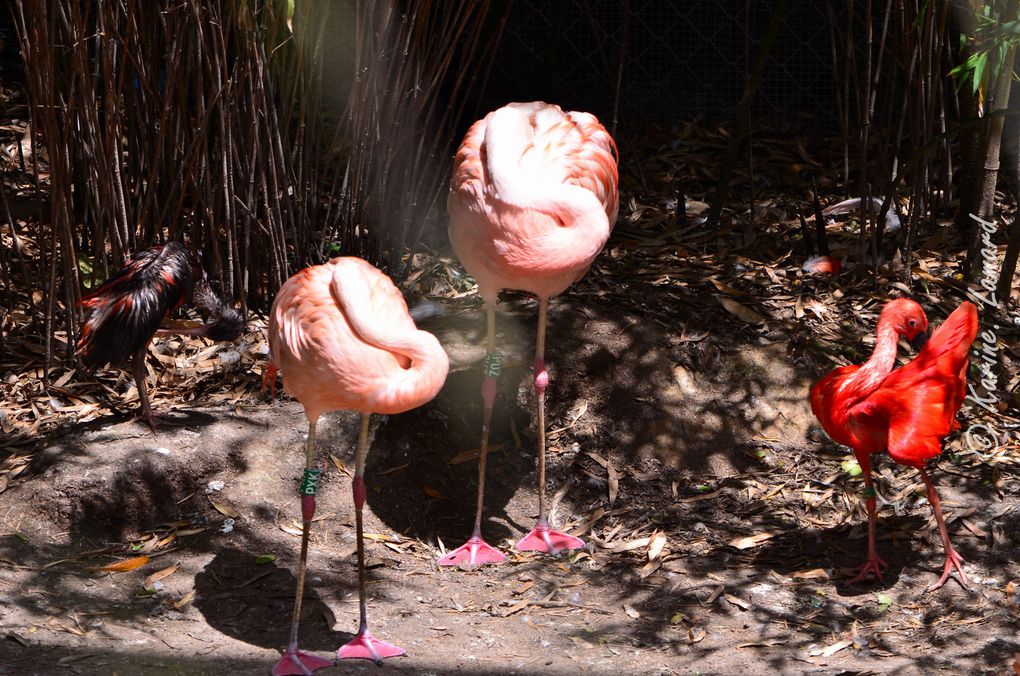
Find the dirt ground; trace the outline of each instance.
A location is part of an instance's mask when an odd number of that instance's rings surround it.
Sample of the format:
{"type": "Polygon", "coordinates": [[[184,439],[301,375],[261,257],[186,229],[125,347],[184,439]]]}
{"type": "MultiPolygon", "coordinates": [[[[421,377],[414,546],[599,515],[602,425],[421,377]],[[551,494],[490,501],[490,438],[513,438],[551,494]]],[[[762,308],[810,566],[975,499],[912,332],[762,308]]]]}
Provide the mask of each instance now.
{"type": "MultiPolygon", "coordinates": [[[[509,556],[503,565],[471,571],[441,569],[433,562],[470,533],[480,418],[481,311],[473,296],[449,304],[449,314],[426,322],[452,354],[451,376],[435,402],[405,415],[374,418],[368,468],[370,620],[376,635],[406,647],[408,656],[375,665],[349,662],[322,673],[517,674],[1007,673],[1020,644],[1016,587],[1020,582],[1020,491],[1016,432],[1002,422],[998,455],[970,453],[959,436],[932,469],[972,583],[966,591],[953,580],[935,594],[922,592],[941,570],[941,548],[917,472],[879,460],[880,550],[890,565],[883,581],[848,585],[848,574],[866,553],[861,481],[839,465],[849,457],[814,429],[806,391],[827,365],[804,346],[805,327],[774,312],[760,325],[747,324],[697,289],[640,287],[645,313],[621,305],[603,289],[616,261],[610,254],[604,268],[552,305],[550,320],[549,485],[556,523],[589,541],[589,549],[558,558],[511,553],[509,544],[530,528],[535,512],[535,455],[530,368],[535,316],[533,302],[514,295],[502,305],[498,324],[507,366],[500,381],[484,530],[509,556]]],[[[0,499],[0,674],[266,674],[286,643],[299,553],[297,492],[306,426],[300,406],[287,398],[273,405],[254,397],[261,368],[258,355],[222,368],[252,393],[221,406],[179,405],[176,425],[154,433],[122,414],[54,428],[24,460],[0,499]],[[108,566],[143,554],[151,557],[144,566],[118,573],[108,566]]],[[[357,623],[354,529],[349,477],[357,419],[340,412],[320,423],[319,455],[325,473],[312,542],[302,647],[327,656],[352,635],[357,623]]],[[[855,331],[864,336],[875,316],[864,313],[855,331]]],[[[848,304],[820,287],[817,297],[848,304]]]]}

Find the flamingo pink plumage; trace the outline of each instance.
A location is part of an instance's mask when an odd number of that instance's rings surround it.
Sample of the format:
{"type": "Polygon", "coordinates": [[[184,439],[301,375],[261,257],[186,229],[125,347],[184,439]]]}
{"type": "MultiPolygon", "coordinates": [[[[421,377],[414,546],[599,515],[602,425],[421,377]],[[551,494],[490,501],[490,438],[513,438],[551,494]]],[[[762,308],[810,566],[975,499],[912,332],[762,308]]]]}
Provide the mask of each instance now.
{"type": "Polygon", "coordinates": [[[545,508],[545,454],[544,397],[549,378],[543,359],[548,301],[584,275],[608,239],[618,211],[617,151],[613,139],[593,115],[581,112],[564,112],[560,107],[539,102],[507,104],[474,124],[468,131],[456,155],[448,203],[450,240],[460,261],[476,280],[487,310],[487,354],[482,392],[484,408],[475,527],[470,541],[440,559],[440,565],[477,565],[502,561],[504,557],[481,538],[487,444],[500,360],[495,348],[495,306],[499,289],[516,289],[533,293],[540,299],[534,373],[540,443],[538,467],[539,513],[537,527],[517,544],[517,549],[552,552],[584,546],[581,540],[549,529],[545,508]]]}
{"type": "Polygon", "coordinates": [[[856,582],[871,574],[881,577],[881,568],[885,565],[876,550],[876,502],[871,473],[871,454],[885,450],[895,462],[917,468],[926,486],[929,501],[938,525],[946,556],[943,574],[928,590],[938,589],[947,581],[954,567],[959,573],[961,584],[967,583],[961,557],[952,547],[941,509],[938,494],[925,469],[926,461],[941,454],[941,439],[960,426],[955,417],[966,397],[966,380],[970,349],[978,330],[977,309],[971,302],[963,302],[927,340],[928,320],[920,305],[908,298],[889,301],[879,316],[874,353],[863,365],[848,365],[833,370],[813,387],[810,395],[812,410],[831,438],[852,448],[863,471],[868,519],[868,559],[852,582],[856,582]],[[923,347],[915,358],[903,367],[894,370],[900,335],[923,347]]]}
{"type": "Polygon", "coordinates": [[[433,335],[416,329],[401,295],[386,275],[358,257],[337,258],[294,274],[281,288],[272,307],[269,326],[270,362],[266,379],[273,384],[277,370],[282,371],[284,387],[303,405],[309,425],[304,479],[301,486],[303,527],[301,553],[290,644],[273,671],[274,675],[306,674],[334,663],[299,651],[297,643],[310,525],[315,509],[315,488],[320,471],[312,468],[316,422],[322,413],[335,410],[358,410],[362,415],[353,485],[358,549],[360,619],[358,635],[336,653],[338,658],[362,658],[376,660],[405,653],[401,648],[376,640],[367,629],[362,511],[366,496],[364,474],[370,413],[396,414],[420,406],[435,397],[445,381],[449,365],[447,355],[433,335]]]}

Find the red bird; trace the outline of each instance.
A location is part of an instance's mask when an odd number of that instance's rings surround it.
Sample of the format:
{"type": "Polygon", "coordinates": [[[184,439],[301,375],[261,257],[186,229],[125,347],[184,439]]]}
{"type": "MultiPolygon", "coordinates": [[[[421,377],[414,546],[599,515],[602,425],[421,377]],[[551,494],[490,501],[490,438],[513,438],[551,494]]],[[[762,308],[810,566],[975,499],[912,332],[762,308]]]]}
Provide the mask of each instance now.
{"type": "Polygon", "coordinates": [[[170,242],[165,245],[153,247],[136,253],[126,265],[83,299],[82,304],[90,313],[82,328],[76,352],[93,369],[109,364],[118,365],[134,354],[133,370],[141,406],[141,415],[154,429],[155,419],[150,406],[145,381],[145,359],[149,343],[170,311],[187,303],[192,303],[210,318],[204,325],[195,329],[163,330],[159,332],[206,337],[216,341],[232,341],[241,334],[244,324],[240,314],[217,297],[210,288],[197,251],[177,242],[170,242]]]}
{"type": "Polygon", "coordinates": [[[867,561],[850,583],[858,582],[872,572],[881,580],[881,568],[886,565],[876,551],[876,502],[871,473],[871,454],[885,449],[894,461],[917,468],[927,488],[927,495],[939,527],[946,556],[943,575],[925,591],[932,591],[944,585],[954,567],[959,573],[961,585],[966,586],[967,579],[962,566],[963,559],[952,547],[943,517],[938,494],[925,469],[925,461],[940,455],[942,438],[960,427],[955,417],[965,398],[969,351],[978,330],[977,310],[971,302],[963,302],[927,340],[927,318],[920,305],[909,299],[898,299],[887,303],[879,317],[873,354],[863,365],[843,366],[832,371],[812,388],[810,397],[813,411],[827,433],[836,441],[852,448],[864,475],[869,531],[867,561]],[[894,371],[900,335],[922,349],[910,363],[894,371]]]}

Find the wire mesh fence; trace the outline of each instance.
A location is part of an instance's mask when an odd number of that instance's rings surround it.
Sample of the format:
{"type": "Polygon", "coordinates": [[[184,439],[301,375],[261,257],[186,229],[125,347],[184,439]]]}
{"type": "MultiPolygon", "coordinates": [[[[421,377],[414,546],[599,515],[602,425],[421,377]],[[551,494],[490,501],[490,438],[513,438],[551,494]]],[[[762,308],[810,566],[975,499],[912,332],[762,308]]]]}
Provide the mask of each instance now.
{"type": "MultiPolygon", "coordinates": [[[[666,120],[704,115],[709,118],[731,116],[742,94],[749,60],[753,60],[775,2],[732,0],[568,0],[551,4],[542,0],[516,0],[496,57],[487,101],[492,108],[510,100],[549,99],[570,108],[588,110],[610,120],[617,105],[619,120],[666,120]]],[[[826,3],[790,3],[756,100],[756,114],[777,118],[802,111],[816,115],[825,124],[835,124],[833,66],[826,3]]]]}

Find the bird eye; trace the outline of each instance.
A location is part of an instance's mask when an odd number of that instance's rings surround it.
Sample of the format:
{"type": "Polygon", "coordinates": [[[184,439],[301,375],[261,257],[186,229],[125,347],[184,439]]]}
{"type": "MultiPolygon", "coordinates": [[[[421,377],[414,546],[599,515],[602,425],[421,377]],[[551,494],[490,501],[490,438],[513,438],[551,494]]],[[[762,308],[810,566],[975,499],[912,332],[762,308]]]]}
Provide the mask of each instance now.
{"type": "Polygon", "coordinates": [[[912,328],[916,326],[916,320],[912,319],[911,318],[908,322],[908,325],[912,328]]]}

